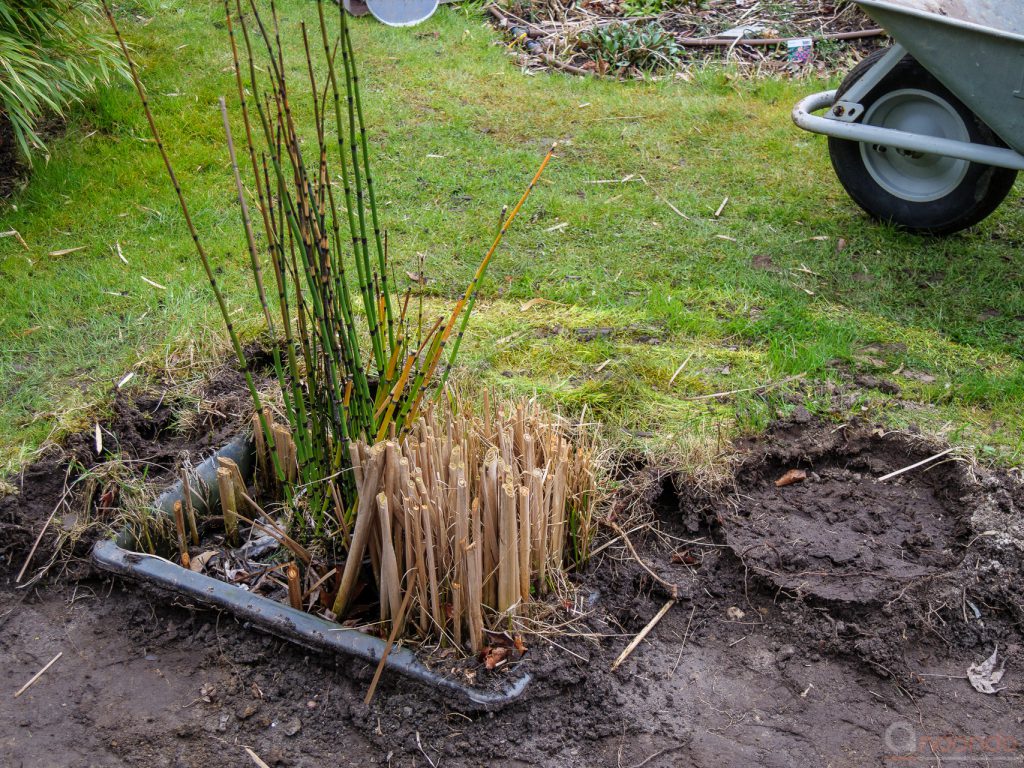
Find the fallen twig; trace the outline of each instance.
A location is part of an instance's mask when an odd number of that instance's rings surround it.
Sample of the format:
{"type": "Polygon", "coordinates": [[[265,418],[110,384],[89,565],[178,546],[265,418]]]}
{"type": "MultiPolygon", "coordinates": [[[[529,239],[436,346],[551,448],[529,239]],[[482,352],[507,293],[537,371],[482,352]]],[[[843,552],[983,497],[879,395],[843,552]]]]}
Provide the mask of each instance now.
{"type": "Polygon", "coordinates": [[[882,482],[922,466],[950,453],[955,450],[953,446],[945,450],[913,464],[885,475],[879,478],[877,482],[882,482]]]}
{"type": "Polygon", "coordinates": [[[678,599],[678,586],[667,581],[652,570],[639,555],[629,539],[626,533],[622,528],[612,521],[603,521],[616,532],[628,549],[634,558],[641,566],[655,581],[666,589],[673,601],[678,599]]]}
{"type": "Polygon", "coordinates": [[[788,383],[802,379],[806,377],[807,373],[802,373],[774,382],[759,386],[738,389],[691,397],[685,399],[691,401],[695,401],[711,399],[749,392],[753,392],[766,391],[788,383]]]}
{"type": "Polygon", "coordinates": [[[391,632],[386,646],[377,667],[364,701],[367,706],[371,703],[387,660],[399,633],[404,626],[404,619],[416,590],[409,589],[406,594],[397,616],[393,619],[391,632]]]}
{"type": "Polygon", "coordinates": [[[685,648],[692,622],[696,607],[696,605],[693,605],[687,623],[682,640],[681,640],[679,652],[671,673],[673,676],[681,660],[682,654],[685,648]]]}
{"type": "Polygon", "coordinates": [[[626,660],[629,656],[660,621],[668,611],[675,603],[676,599],[670,599],[651,620],[629,644],[610,667],[613,672],[622,662],[626,660]]]}
{"type": "Polygon", "coordinates": [[[18,697],[27,690],[63,655],[62,650],[52,659],[29,680],[14,694],[14,698],[18,697]]]}
{"type": "Polygon", "coordinates": [[[260,768],[270,768],[268,764],[263,761],[252,749],[244,745],[243,748],[252,761],[260,768]]]}

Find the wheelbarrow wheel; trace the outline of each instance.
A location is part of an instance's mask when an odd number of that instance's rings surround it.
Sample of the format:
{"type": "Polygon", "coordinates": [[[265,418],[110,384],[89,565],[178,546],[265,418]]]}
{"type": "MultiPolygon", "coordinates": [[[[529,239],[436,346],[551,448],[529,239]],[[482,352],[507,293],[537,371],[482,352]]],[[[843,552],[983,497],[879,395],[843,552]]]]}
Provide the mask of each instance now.
{"type": "MultiPolygon", "coordinates": [[[[980,222],[997,208],[1012,188],[1018,172],[943,156],[912,152],[829,137],[830,158],[836,174],[851,198],[873,218],[894,224],[908,231],[937,235],[951,234],[980,222]]],[[[996,146],[1004,146],[992,130],[913,58],[907,55],[862,101],[864,124],[996,146]]],[[[887,52],[881,49],[868,56],[848,74],[837,92],[837,100],[887,52]]]]}

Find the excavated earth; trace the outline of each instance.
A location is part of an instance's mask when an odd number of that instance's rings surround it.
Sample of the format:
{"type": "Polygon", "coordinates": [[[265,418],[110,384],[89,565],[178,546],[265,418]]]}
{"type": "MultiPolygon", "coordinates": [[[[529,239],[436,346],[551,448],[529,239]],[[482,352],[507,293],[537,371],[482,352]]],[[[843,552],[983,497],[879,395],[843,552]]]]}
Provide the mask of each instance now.
{"type": "MultiPolygon", "coordinates": [[[[91,436],[83,434],[14,478],[18,493],[0,500],[0,678],[0,765],[10,768],[147,766],[238,768],[257,765],[246,748],[270,766],[594,766],[598,767],[951,765],[1024,762],[1024,485],[1015,476],[984,471],[948,457],[882,483],[876,478],[936,453],[937,445],[863,425],[782,424],[761,439],[737,445],[736,473],[730,486],[710,495],[644,470],[612,507],[642,557],[660,579],[678,585],[678,599],[653,631],[614,672],[612,662],[667,601],[668,593],[617,541],[604,548],[577,582],[581,599],[566,609],[574,631],[561,637],[529,637],[526,661],[535,678],[521,699],[499,712],[487,712],[387,673],[371,706],[362,704],[373,670],[365,662],[315,656],[212,610],[105,575],[88,564],[88,536],[74,547],[74,557],[26,589],[14,583],[33,541],[62,495],[69,461],[90,465],[91,436]],[[1006,672],[995,695],[977,692],[965,676],[968,666],[985,660],[996,648],[1006,672]],[[12,694],[60,651],[64,655],[21,696],[12,694]],[[775,481],[792,469],[805,470],[806,480],[779,488],[775,481]]],[[[125,457],[144,461],[153,482],[167,484],[180,461],[205,455],[235,428],[223,414],[244,412],[240,381],[214,382],[202,441],[179,432],[170,396],[119,400],[106,427],[125,457]]],[[[25,579],[52,554],[54,538],[46,534],[25,579]]]]}

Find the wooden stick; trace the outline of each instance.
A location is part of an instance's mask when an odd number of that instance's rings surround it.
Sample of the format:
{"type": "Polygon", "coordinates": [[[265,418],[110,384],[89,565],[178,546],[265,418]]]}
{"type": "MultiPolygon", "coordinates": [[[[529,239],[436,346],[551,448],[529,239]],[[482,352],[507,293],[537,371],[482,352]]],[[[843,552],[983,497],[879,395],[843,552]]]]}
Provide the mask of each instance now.
{"type": "Polygon", "coordinates": [[[632,641],[628,645],[611,666],[613,672],[621,663],[627,659],[636,648],[661,620],[668,611],[676,602],[674,599],[670,599],[632,641]]]}
{"type": "Polygon", "coordinates": [[[393,619],[391,632],[387,644],[379,662],[364,701],[367,706],[371,703],[390,652],[404,623],[404,619],[413,595],[413,590],[408,590],[399,611],[399,615],[393,619]]]}
{"type": "Polygon", "coordinates": [[[14,698],[18,697],[31,687],[63,654],[62,650],[52,659],[29,680],[14,694],[14,698]]]}
{"type": "Polygon", "coordinates": [[[882,482],[922,466],[950,453],[956,449],[953,446],[945,450],[913,464],[885,475],[879,478],[877,482],[882,482]]]}

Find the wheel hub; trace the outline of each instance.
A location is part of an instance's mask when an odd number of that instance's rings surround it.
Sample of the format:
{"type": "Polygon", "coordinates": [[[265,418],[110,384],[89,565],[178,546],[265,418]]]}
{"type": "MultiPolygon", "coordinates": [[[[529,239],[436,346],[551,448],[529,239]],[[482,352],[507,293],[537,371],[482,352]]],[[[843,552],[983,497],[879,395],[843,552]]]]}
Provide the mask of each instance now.
{"type": "MultiPolygon", "coordinates": [[[[865,167],[876,182],[893,196],[912,202],[930,202],[944,197],[957,188],[967,174],[970,165],[968,161],[932,154],[888,148],[884,146],[861,144],[861,152],[865,167]]],[[[918,89],[902,89],[884,95],[871,106],[865,115],[864,123],[916,134],[970,142],[968,127],[954,107],[938,95],[918,89]]]]}

